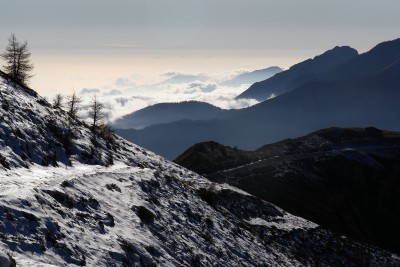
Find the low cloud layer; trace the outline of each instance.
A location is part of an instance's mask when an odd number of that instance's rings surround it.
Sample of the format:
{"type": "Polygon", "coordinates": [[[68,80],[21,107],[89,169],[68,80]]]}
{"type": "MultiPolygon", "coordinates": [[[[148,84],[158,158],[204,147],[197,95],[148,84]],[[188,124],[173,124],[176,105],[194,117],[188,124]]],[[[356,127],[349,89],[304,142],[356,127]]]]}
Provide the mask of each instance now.
{"type": "Polygon", "coordinates": [[[119,77],[114,83],[103,88],[84,88],[80,90],[80,96],[83,100],[81,116],[86,118],[89,105],[95,94],[105,105],[108,119],[112,121],[125,115],[154,104],[166,102],[175,102],[188,101],[192,100],[206,102],[224,109],[236,109],[248,107],[257,103],[255,99],[245,99],[235,100],[235,97],[248,88],[248,84],[235,87],[221,86],[221,79],[209,77],[203,74],[192,74],[173,72],[169,72],[161,75],[164,80],[158,83],[149,85],[136,85],[132,78],[119,77]]]}

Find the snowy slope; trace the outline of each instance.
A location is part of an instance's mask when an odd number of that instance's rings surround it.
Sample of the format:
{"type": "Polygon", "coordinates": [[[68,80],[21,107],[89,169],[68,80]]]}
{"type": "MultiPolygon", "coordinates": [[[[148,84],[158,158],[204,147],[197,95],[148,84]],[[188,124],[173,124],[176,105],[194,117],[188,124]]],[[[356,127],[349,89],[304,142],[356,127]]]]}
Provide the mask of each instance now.
{"type": "Polygon", "coordinates": [[[127,153],[121,145],[125,146],[124,141],[120,140],[114,144],[93,135],[89,127],[83,123],[73,119],[68,116],[65,111],[52,108],[50,104],[43,98],[37,95],[32,91],[28,91],[24,88],[7,81],[4,77],[0,77],[0,98],[1,102],[0,115],[0,168],[7,169],[14,167],[27,166],[27,164],[34,163],[47,166],[70,165],[75,161],[87,164],[110,165],[115,158],[123,161],[129,160],[125,157],[127,153]]]}
{"type": "Polygon", "coordinates": [[[82,165],[65,168],[31,166],[30,171],[21,168],[3,172],[1,176],[0,193],[1,205],[0,243],[3,251],[8,251],[20,266],[40,266],[44,263],[59,266],[272,266],[299,266],[322,263],[329,265],[335,265],[340,262],[351,265],[359,256],[371,266],[394,266],[400,262],[398,257],[345,239],[341,239],[305,220],[291,215],[274,206],[225,185],[214,185],[197,175],[154,156],[136,154],[136,158],[150,163],[148,167],[132,167],[120,164],[109,167],[82,165]]]}
{"type": "Polygon", "coordinates": [[[378,249],[343,238],[323,229],[311,222],[291,215],[273,205],[227,185],[217,185],[194,173],[172,163],[118,137],[112,146],[99,138],[94,142],[90,130],[78,121],[69,122],[66,113],[50,108],[43,99],[1,79],[0,83],[1,99],[1,142],[2,168],[0,172],[0,262],[5,266],[13,258],[18,266],[249,266],[274,266],[337,265],[356,266],[361,262],[368,266],[395,266],[400,264],[399,257],[378,249]],[[73,137],[70,143],[61,143],[59,136],[66,129],[70,129],[73,125],[73,137]],[[47,125],[50,118],[55,118],[56,130],[50,130],[47,125]]]}
{"type": "Polygon", "coordinates": [[[9,176],[2,176],[1,208],[1,240],[7,251],[11,250],[18,263],[26,261],[50,263],[59,266],[70,264],[80,265],[84,263],[89,266],[103,266],[156,263],[162,266],[192,265],[195,261],[204,262],[217,262],[224,266],[234,266],[243,263],[248,266],[274,262],[278,259],[289,263],[293,261],[282,255],[268,255],[262,241],[254,242],[251,233],[237,228],[235,224],[225,219],[203,201],[194,193],[195,187],[187,185],[187,181],[170,178],[180,174],[190,178],[191,174],[162,163],[158,166],[166,171],[155,173],[155,169],[120,166],[110,168],[81,166],[67,170],[34,169],[32,174],[23,172],[9,176]],[[154,221],[139,218],[138,207],[145,207],[154,215],[154,221]],[[241,231],[236,240],[232,235],[231,231],[241,231]],[[51,173],[42,179],[42,172],[51,173]],[[222,257],[218,258],[219,252],[222,257]]]}

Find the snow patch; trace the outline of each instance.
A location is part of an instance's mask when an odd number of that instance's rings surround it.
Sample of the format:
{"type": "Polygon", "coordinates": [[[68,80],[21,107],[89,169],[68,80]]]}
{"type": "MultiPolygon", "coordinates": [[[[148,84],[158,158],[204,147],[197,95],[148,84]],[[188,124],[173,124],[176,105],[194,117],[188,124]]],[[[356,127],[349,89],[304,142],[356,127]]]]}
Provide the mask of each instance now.
{"type": "Polygon", "coordinates": [[[311,229],[316,228],[320,225],[318,225],[310,221],[308,221],[300,217],[297,217],[287,213],[285,213],[283,217],[274,219],[275,220],[267,221],[261,218],[252,218],[249,220],[247,222],[253,225],[257,225],[269,227],[274,227],[281,230],[290,231],[298,229],[311,229]]]}

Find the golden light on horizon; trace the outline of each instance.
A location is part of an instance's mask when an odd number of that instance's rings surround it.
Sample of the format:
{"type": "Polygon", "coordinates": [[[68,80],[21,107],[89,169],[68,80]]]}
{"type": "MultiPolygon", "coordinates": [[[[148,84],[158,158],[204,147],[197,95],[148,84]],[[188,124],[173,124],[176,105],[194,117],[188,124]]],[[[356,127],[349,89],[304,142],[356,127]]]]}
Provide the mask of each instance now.
{"type": "Polygon", "coordinates": [[[68,94],[74,90],[78,91],[83,88],[99,88],[112,87],[115,82],[118,78],[129,78],[134,80],[137,85],[157,83],[166,78],[161,75],[164,73],[174,71],[184,73],[205,74],[211,76],[227,76],[232,74],[239,70],[245,70],[250,71],[264,68],[272,66],[278,66],[283,68],[287,68],[299,61],[308,59],[304,52],[297,55],[291,55],[285,56],[280,53],[273,55],[264,56],[228,55],[219,56],[213,55],[190,55],[186,56],[164,55],[158,56],[142,55],[59,55],[55,54],[49,55],[36,55],[32,54],[32,59],[35,65],[34,76],[31,81],[30,86],[41,94],[47,96],[51,96],[57,93],[68,94]]]}

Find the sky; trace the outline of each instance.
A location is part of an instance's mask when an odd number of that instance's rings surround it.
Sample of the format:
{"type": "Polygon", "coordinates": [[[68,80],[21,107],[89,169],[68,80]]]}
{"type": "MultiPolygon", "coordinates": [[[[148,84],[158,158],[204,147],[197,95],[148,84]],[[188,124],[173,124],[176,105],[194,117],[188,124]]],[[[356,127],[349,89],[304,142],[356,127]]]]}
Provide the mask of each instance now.
{"type": "MultiPolygon", "coordinates": [[[[338,45],[349,45],[361,52],[365,52],[380,42],[400,37],[398,29],[400,22],[400,1],[396,0],[339,0],[335,1],[315,0],[167,0],[67,0],[0,0],[0,49],[5,49],[9,33],[15,33],[18,39],[28,41],[35,69],[30,85],[41,94],[51,98],[55,93],[70,94],[73,90],[87,94],[88,90],[109,98],[120,92],[119,97],[134,97],[137,101],[121,107],[121,111],[115,111],[114,117],[156,102],[177,100],[196,99],[217,103],[213,99],[226,96],[232,97],[244,90],[246,86],[230,89],[219,86],[220,81],[242,71],[248,71],[276,65],[285,68],[321,53],[338,45]],[[172,72],[180,74],[206,75],[210,78],[205,84],[214,84],[217,88],[212,97],[206,93],[193,95],[184,90],[184,84],[179,88],[160,84],[172,72]],[[136,102],[149,97],[150,101],[136,102]]],[[[247,106],[255,102],[235,103],[230,100],[218,106],[227,108],[247,106]]]]}

